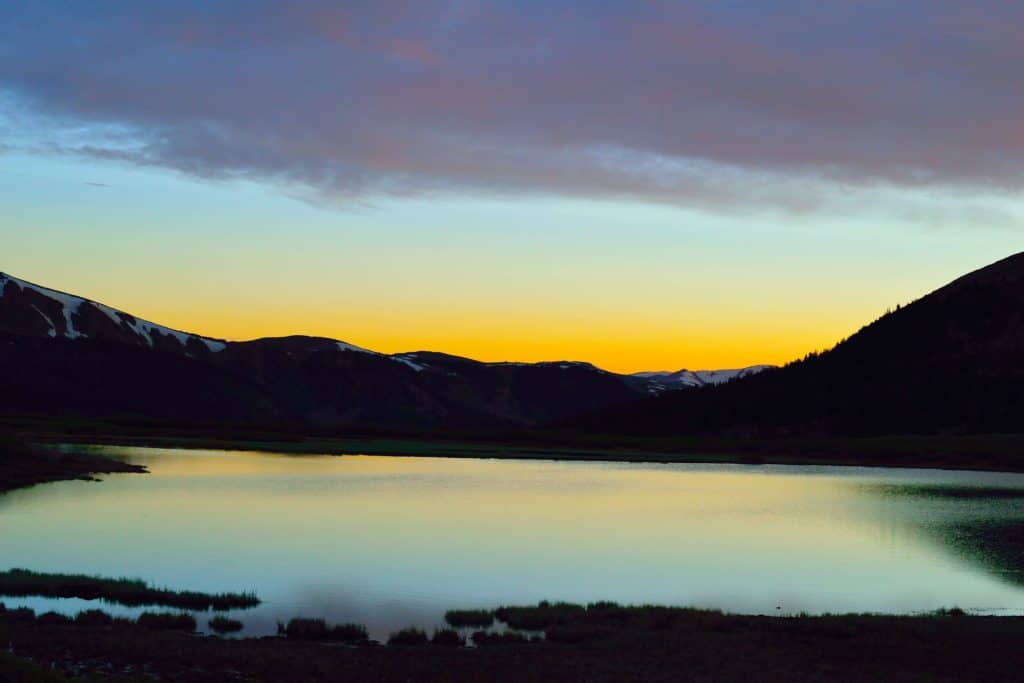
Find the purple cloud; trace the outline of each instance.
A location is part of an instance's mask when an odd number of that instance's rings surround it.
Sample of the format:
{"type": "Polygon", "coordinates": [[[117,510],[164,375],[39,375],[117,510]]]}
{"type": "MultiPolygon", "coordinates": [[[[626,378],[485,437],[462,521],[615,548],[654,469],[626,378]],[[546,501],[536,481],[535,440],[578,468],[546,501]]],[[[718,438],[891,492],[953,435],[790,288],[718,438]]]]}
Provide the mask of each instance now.
{"type": "Polygon", "coordinates": [[[995,0],[890,3],[879,0],[765,3],[736,1],[701,3],[437,2],[275,3],[10,3],[0,10],[0,88],[63,134],[35,147],[165,167],[204,177],[242,177],[278,182],[327,200],[440,193],[543,193],[689,204],[773,203],[796,208],[824,200],[807,194],[843,187],[939,188],[1015,194],[1024,187],[1024,7],[995,0]]]}

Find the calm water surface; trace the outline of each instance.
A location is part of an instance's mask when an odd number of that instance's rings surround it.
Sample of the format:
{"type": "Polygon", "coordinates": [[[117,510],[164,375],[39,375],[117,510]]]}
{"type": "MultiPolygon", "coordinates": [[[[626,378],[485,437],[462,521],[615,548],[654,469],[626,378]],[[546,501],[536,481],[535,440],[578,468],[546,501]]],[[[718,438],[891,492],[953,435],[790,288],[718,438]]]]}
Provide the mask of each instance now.
{"type": "MultiPolygon", "coordinates": [[[[531,603],[542,599],[703,606],[750,613],[881,611],[914,612],[955,605],[981,612],[1024,614],[1024,475],[825,467],[669,465],[349,456],[342,457],[107,447],[104,451],[149,467],[151,475],[109,475],[103,483],[63,482],[0,495],[0,566],[139,577],[159,586],[209,591],[254,590],[266,602],[258,608],[238,613],[250,635],[272,632],[276,621],[299,615],[365,623],[376,638],[405,625],[440,625],[445,609],[531,603]]],[[[139,611],[78,600],[4,599],[4,603],[73,613],[88,606],[131,615],[139,611]]]]}

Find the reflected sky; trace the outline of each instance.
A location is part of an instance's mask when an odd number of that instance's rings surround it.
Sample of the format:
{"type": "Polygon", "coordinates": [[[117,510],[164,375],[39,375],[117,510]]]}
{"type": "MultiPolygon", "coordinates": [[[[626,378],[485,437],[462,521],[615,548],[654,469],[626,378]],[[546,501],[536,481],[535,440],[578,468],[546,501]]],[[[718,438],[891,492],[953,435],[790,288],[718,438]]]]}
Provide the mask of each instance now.
{"type": "MultiPolygon", "coordinates": [[[[984,612],[1024,613],[1020,558],[992,544],[1002,536],[990,530],[1024,528],[1024,475],[991,473],[766,466],[624,464],[351,456],[295,456],[255,453],[119,448],[110,451],[151,468],[150,475],[111,475],[103,483],[63,482],[0,495],[0,540],[5,568],[137,576],[157,585],[208,591],[255,590],[266,603],[241,615],[250,634],[271,631],[276,620],[298,615],[366,623],[377,638],[407,624],[435,625],[447,609],[553,599],[704,606],[751,613],[879,611],[911,612],[955,605],[984,612]]],[[[6,599],[5,603],[75,611],[88,602],[6,599]]]]}

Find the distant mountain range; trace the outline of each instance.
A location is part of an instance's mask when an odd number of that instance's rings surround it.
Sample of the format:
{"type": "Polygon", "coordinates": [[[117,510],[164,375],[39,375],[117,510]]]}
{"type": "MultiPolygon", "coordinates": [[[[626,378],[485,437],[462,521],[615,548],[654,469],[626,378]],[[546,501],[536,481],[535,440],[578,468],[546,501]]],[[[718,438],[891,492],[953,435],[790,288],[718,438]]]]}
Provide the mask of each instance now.
{"type": "Polygon", "coordinates": [[[757,365],[738,369],[692,371],[685,369],[674,371],[658,371],[633,373],[631,376],[647,380],[651,383],[649,389],[651,394],[659,394],[666,391],[722,384],[729,381],[759,373],[764,370],[776,367],[771,365],[757,365]]]}
{"type": "Polygon", "coordinates": [[[964,276],[910,304],[891,311],[826,352],[812,355],[779,369],[770,369],[726,384],[667,394],[623,406],[612,407],[564,425],[569,428],[615,435],[673,436],[694,435],[761,437],[784,436],[871,436],[897,434],[947,434],[1024,433],[1024,253],[1020,253],[964,276]]]}
{"type": "Polygon", "coordinates": [[[300,336],[231,342],[173,330],[92,301],[0,274],[0,414],[99,417],[132,417],[168,421],[408,430],[513,430],[545,426],[591,434],[654,436],[712,435],[742,437],[939,434],[1024,433],[1024,256],[1023,252],[969,274],[916,301],[885,314],[833,348],[781,367],[755,366],[736,370],[612,373],[581,362],[487,363],[431,351],[384,355],[335,340],[300,336]]]}
{"type": "Polygon", "coordinates": [[[0,409],[6,414],[37,414],[67,417],[125,417],[208,423],[225,422],[308,425],[345,428],[502,430],[542,425],[686,388],[714,384],[761,371],[766,365],[737,370],[660,372],[625,375],[608,372],[583,362],[487,363],[436,352],[382,354],[337,340],[300,336],[232,342],[171,329],[82,297],[60,292],[0,273],[0,409]]]}

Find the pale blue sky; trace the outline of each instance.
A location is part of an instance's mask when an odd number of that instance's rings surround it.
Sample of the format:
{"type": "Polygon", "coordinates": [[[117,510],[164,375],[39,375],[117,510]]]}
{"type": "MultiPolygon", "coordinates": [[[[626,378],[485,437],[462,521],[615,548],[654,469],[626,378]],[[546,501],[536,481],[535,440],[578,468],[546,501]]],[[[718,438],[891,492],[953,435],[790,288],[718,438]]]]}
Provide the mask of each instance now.
{"type": "Polygon", "coordinates": [[[278,187],[250,182],[198,180],[170,171],[64,157],[0,154],[0,202],[5,208],[3,266],[11,274],[95,298],[152,319],[209,334],[235,338],[294,333],[329,335],[387,351],[435,348],[487,358],[580,358],[619,369],[779,362],[831,343],[897,302],[906,302],[960,274],[1013,252],[1014,233],[1000,226],[929,227],[926,223],[760,211],[728,214],[630,202],[545,198],[485,199],[456,196],[373,202],[354,207],[317,206],[286,196],[278,187]]]}

